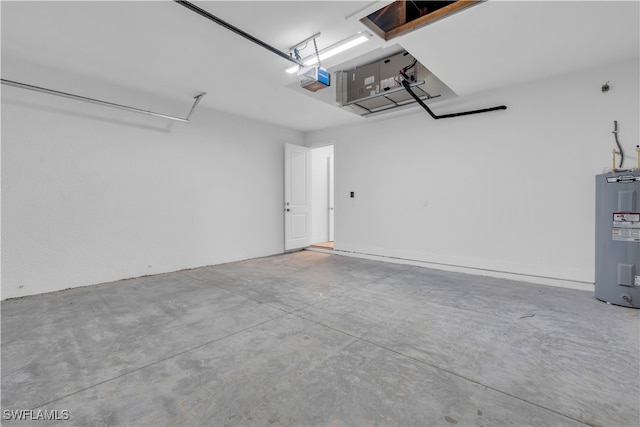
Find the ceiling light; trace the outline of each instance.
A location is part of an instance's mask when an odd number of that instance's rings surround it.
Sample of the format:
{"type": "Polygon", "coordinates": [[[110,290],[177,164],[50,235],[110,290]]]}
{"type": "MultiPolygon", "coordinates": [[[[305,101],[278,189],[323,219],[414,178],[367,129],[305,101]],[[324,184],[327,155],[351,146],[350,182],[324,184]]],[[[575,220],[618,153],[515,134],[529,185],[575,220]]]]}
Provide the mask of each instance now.
{"type": "MultiPolygon", "coordinates": [[[[371,38],[371,34],[364,32],[359,32],[359,33],[319,51],[317,56],[314,54],[307,57],[302,60],[307,66],[313,65],[318,62],[318,57],[319,55],[320,60],[323,60],[338,54],[358,45],[365,42],[371,38]]],[[[294,66],[286,70],[289,73],[294,73],[301,67],[297,66],[294,66]]]]}

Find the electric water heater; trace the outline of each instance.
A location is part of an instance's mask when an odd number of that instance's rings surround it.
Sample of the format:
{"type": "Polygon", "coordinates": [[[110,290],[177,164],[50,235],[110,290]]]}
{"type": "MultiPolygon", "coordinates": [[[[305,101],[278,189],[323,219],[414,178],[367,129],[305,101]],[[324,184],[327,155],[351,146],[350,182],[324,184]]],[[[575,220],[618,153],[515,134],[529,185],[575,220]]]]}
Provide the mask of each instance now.
{"type": "Polygon", "coordinates": [[[640,308],[640,170],[631,172],[615,172],[603,174],[596,176],[596,204],[595,267],[595,294],[596,298],[613,304],[630,307],[640,308]]]}

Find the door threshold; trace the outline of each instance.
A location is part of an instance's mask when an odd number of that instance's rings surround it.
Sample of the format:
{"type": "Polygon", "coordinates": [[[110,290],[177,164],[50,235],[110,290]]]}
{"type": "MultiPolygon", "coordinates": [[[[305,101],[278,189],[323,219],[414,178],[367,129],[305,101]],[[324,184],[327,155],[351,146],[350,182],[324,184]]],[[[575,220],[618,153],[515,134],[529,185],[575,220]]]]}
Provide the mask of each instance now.
{"type": "Polygon", "coordinates": [[[324,242],[311,244],[310,246],[312,247],[326,249],[333,250],[334,248],[334,242],[332,241],[328,241],[330,242],[324,242]]]}

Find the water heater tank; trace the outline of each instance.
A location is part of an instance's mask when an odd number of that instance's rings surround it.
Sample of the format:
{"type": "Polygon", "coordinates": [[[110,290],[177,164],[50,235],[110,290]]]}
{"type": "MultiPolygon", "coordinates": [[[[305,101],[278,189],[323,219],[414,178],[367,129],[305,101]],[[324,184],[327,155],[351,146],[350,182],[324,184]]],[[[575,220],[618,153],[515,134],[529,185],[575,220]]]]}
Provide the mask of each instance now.
{"type": "Polygon", "coordinates": [[[596,176],[596,203],[595,296],[600,300],[623,306],[640,308],[640,172],[614,172],[596,176]]]}

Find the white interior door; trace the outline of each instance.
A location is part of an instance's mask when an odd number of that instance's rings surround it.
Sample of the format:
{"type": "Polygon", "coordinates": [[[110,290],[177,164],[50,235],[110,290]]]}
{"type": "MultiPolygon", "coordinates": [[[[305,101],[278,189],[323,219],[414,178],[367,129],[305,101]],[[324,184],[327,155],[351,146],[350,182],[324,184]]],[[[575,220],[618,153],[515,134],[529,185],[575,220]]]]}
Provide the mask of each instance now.
{"type": "Polygon", "coordinates": [[[309,148],[291,144],[285,144],[284,170],[285,177],[284,218],[285,232],[285,250],[291,250],[303,248],[310,245],[311,235],[310,196],[311,184],[310,180],[311,156],[309,148]]]}
{"type": "Polygon", "coordinates": [[[329,241],[334,241],[334,157],[332,154],[328,159],[328,187],[329,209],[329,241]]]}

